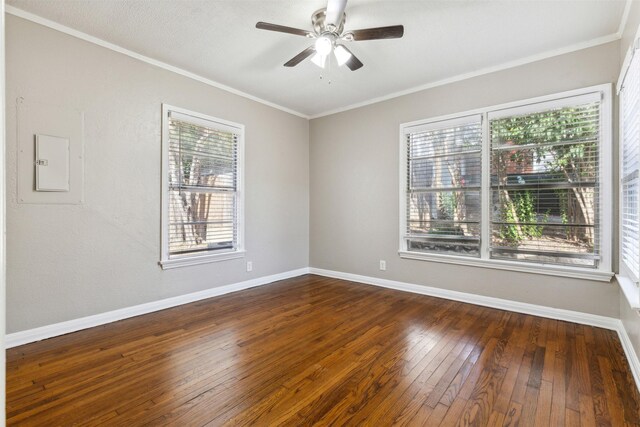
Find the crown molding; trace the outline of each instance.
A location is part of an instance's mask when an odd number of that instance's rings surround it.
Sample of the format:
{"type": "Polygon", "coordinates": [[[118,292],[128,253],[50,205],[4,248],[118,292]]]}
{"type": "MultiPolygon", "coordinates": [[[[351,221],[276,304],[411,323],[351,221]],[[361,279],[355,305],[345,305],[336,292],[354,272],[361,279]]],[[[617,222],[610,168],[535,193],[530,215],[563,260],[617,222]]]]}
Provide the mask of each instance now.
{"type": "Polygon", "coordinates": [[[120,46],[50,20],[12,6],[6,5],[5,12],[15,16],[55,30],[71,36],[125,55],[138,60],[211,86],[282,111],[308,120],[310,117],[305,114],[271,102],[223,84],[191,72],[183,69],[135,52],[120,46]]]}
{"type": "Polygon", "coordinates": [[[626,0],[625,7],[622,14],[621,19],[618,30],[616,34],[618,35],[618,38],[622,38],[622,36],[624,32],[625,31],[629,16],[632,3],[632,0],[626,0]]]}
{"type": "Polygon", "coordinates": [[[379,97],[353,104],[310,116],[311,120],[374,104],[384,101],[418,92],[484,75],[509,69],[550,58],[601,45],[621,39],[617,32],[602,37],[560,48],[512,61],[507,62],[494,66],[483,68],[472,72],[460,74],[455,76],[421,85],[379,97]]]}

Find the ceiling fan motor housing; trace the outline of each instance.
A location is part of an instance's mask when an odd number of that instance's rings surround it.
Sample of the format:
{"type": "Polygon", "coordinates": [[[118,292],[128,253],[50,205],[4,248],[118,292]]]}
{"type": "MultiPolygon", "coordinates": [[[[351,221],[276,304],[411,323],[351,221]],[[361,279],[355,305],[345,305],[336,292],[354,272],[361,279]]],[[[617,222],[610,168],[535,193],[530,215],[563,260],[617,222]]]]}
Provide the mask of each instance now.
{"type": "Polygon", "coordinates": [[[340,25],[336,28],[329,28],[326,24],[326,8],[321,9],[313,13],[312,18],[312,24],[315,33],[319,36],[329,33],[333,34],[337,39],[344,29],[344,25],[346,21],[346,13],[343,12],[342,17],[340,20],[340,25]]]}

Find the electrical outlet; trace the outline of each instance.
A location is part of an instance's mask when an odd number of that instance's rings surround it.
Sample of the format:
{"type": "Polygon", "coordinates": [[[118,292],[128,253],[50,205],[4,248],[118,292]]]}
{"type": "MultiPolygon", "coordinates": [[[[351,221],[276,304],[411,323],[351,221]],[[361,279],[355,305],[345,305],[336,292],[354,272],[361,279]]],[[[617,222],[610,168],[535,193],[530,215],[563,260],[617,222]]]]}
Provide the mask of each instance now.
{"type": "Polygon", "coordinates": [[[386,261],[384,260],[380,260],[379,265],[379,269],[383,271],[386,271],[386,261]]]}
{"type": "Polygon", "coordinates": [[[246,270],[247,272],[251,272],[253,269],[252,261],[247,261],[246,264],[246,270]]]}

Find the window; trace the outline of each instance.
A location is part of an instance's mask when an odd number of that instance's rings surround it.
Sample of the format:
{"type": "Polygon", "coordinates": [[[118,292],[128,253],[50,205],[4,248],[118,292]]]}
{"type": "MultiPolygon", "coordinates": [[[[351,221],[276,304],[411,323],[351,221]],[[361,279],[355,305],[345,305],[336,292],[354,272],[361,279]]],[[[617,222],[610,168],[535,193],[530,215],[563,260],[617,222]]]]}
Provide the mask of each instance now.
{"type": "Polygon", "coordinates": [[[620,92],[620,184],[620,275],[634,282],[637,287],[640,274],[640,241],[639,220],[640,200],[639,196],[640,180],[640,61],[639,55],[633,55],[622,84],[620,92]]]}
{"type": "Polygon", "coordinates": [[[408,160],[407,175],[408,186],[406,194],[407,212],[406,237],[409,250],[455,254],[478,257],[480,253],[480,218],[481,210],[480,197],[482,137],[481,116],[477,115],[458,119],[446,120],[412,128],[410,132],[405,135],[408,160]]]}
{"type": "Polygon", "coordinates": [[[163,110],[163,233],[161,265],[166,268],[242,257],[242,190],[243,126],[189,111],[164,105],[163,110]]]}
{"type": "Polygon", "coordinates": [[[401,125],[402,188],[400,256],[410,258],[462,263],[487,267],[554,274],[572,272],[575,276],[609,281],[611,277],[610,238],[611,213],[610,192],[611,161],[610,156],[610,87],[606,85],[420,122],[401,125]]]}
{"type": "Polygon", "coordinates": [[[551,264],[597,267],[600,259],[599,236],[598,188],[600,100],[571,98],[571,106],[543,109],[536,107],[536,112],[519,114],[513,111],[489,113],[490,140],[491,208],[491,231],[490,252],[491,258],[541,262],[551,264]]]}

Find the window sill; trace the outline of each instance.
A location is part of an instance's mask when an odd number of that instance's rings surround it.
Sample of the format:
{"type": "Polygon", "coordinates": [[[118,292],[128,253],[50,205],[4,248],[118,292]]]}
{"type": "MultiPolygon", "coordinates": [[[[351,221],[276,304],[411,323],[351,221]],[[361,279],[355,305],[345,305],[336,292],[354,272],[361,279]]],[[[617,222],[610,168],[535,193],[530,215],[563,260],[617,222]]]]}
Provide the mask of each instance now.
{"type": "Polygon", "coordinates": [[[484,259],[447,255],[429,254],[400,250],[398,252],[401,258],[429,261],[495,269],[555,276],[575,278],[606,282],[610,282],[614,274],[613,272],[609,272],[594,270],[587,270],[579,268],[566,267],[544,264],[531,264],[527,263],[484,259]]]}
{"type": "Polygon", "coordinates": [[[163,270],[176,268],[190,266],[223,261],[245,257],[245,251],[235,251],[233,252],[229,252],[194,256],[190,256],[165,260],[161,260],[159,263],[163,270]]]}
{"type": "Polygon", "coordinates": [[[636,284],[630,279],[624,276],[617,274],[616,278],[631,308],[635,310],[640,310],[640,290],[636,284]]]}

